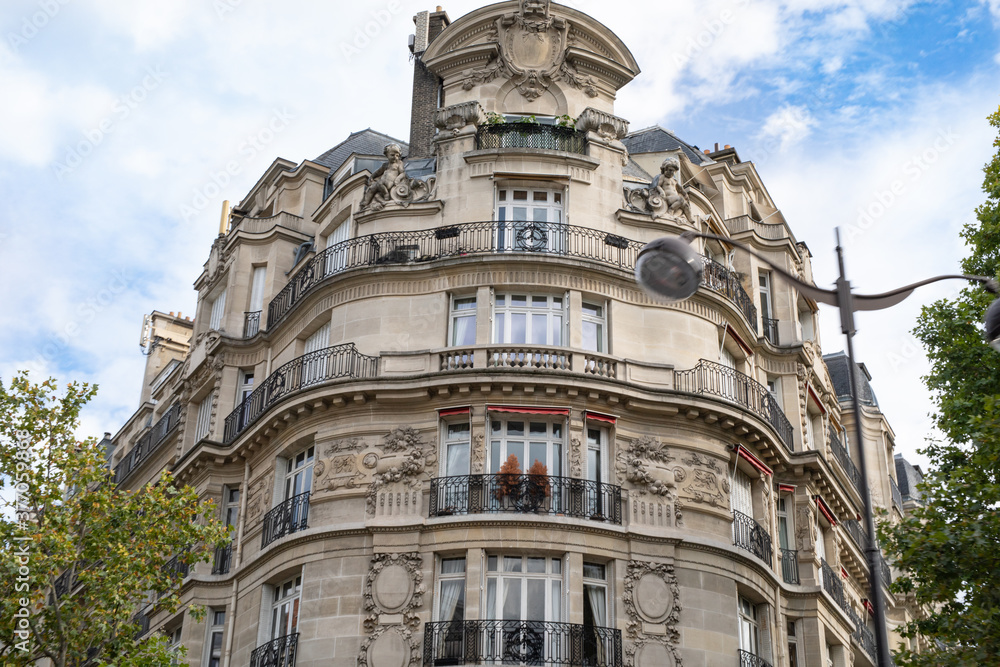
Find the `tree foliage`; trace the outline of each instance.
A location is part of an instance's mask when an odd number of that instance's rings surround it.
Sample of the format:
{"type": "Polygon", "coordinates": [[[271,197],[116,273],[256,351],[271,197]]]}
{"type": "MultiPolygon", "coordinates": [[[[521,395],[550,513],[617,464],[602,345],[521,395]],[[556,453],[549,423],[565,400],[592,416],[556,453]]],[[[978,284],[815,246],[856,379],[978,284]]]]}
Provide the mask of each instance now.
{"type": "MultiPolygon", "coordinates": [[[[923,481],[924,504],[899,525],[882,527],[883,542],[903,573],[894,584],[895,592],[914,596],[927,613],[907,626],[904,636],[921,638],[926,645],[923,654],[897,653],[899,665],[1000,665],[1000,593],[996,576],[1000,569],[1000,390],[1000,355],[984,343],[982,321],[993,296],[978,287],[969,287],[953,300],[942,300],[924,308],[915,332],[926,348],[932,369],[924,381],[934,394],[937,407],[936,422],[947,439],[931,443],[922,451],[931,459],[932,469],[923,481]]],[[[1000,137],[994,144],[998,151],[984,169],[987,201],[976,210],[978,223],[967,225],[961,234],[972,252],[962,263],[965,273],[994,277],[1000,274],[1000,137]]],[[[989,118],[992,125],[1000,130],[1000,110],[989,118]]]]}
{"type": "Polygon", "coordinates": [[[164,567],[174,556],[187,565],[206,560],[214,547],[225,542],[226,532],[215,517],[211,504],[201,503],[193,488],[178,488],[167,471],[156,482],[136,491],[115,487],[103,452],[94,438],[79,442],[74,435],[82,408],[95,396],[96,387],[72,382],[62,392],[54,379],[34,385],[23,372],[5,386],[0,380],[0,492],[4,501],[0,521],[0,663],[10,666],[30,665],[47,658],[57,667],[114,665],[118,667],[170,666],[172,657],[162,636],[139,637],[139,614],[145,609],[179,610],[180,575],[164,567]]]}

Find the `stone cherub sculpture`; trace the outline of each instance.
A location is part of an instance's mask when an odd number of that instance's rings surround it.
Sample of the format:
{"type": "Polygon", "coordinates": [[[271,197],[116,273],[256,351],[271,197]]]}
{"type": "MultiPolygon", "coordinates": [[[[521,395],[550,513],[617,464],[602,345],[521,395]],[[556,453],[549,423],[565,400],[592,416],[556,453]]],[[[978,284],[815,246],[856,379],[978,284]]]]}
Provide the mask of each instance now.
{"type": "Polygon", "coordinates": [[[625,189],[625,198],[628,205],[632,210],[650,214],[655,218],[667,218],[677,220],[686,220],[689,224],[693,224],[690,200],[683,186],[677,177],[680,170],[680,160],[672,156],[665,159],[661,166],[660,174],[655,177],[648,189],[625,189]]]}
{"type": "Polygon", "coordinates": [[[425,201],[433,197],[436,180],[433,176],[425,181],[408,177],[406,173],[400,145],[394,143],[386,146],[384,151],[387,161],[369,177],[360,207],[361,211],[379,211],[392,203],[405,207],[414,202],[425,201]]]}

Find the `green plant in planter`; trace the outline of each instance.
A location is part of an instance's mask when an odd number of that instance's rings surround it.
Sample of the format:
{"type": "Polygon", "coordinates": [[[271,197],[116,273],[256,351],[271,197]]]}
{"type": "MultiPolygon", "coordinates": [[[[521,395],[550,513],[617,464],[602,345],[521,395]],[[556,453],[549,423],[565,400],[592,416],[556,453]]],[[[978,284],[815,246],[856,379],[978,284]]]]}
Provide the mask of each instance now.
{"type": "Polygon", "coordinates": [[[570,116],[565,114],[560,116],[556,117],[556,123],[559,127],[563,127],[571,129],[575,129],[576,120],[570,116]]]}
{"type": "Polygon", "coordinates": [[[486,125],[493,126],[503,124],[507,122],[504,116],[495,112],[490,111],[486,113],[486,125]]]}

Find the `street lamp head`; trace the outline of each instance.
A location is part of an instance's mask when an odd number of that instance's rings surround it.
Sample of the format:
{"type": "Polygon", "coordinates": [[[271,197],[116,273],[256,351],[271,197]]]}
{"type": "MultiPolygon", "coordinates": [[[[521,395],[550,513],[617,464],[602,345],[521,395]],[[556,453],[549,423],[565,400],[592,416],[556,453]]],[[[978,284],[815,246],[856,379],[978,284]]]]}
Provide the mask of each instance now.
{"type": "Polygon", "coordinates": [[[685,300],[694,294],[701,283],[704,270],[704,263],[687,241],[680,238],[664,237],[651,242],[640,251],[636,265],[635,273],[637,282],[648,292],[661,298],[673,301],[685,300]]]}
{"type": "Polygon", "coordinates": [[[987,311],[985,319],[986,339],[990,346],[1000,352],[1000,298],[997,298],[991,305],[987,311]]]}

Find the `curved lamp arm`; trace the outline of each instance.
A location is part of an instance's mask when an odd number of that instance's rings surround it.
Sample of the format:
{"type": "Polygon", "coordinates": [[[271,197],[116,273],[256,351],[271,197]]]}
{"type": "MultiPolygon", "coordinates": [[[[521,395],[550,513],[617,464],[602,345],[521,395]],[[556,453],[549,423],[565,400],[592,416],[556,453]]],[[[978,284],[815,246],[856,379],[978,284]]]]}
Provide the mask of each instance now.
{"type": "MultiPolygon", "coordinates": [[[[912,294],[917,288],[940,281],[954,279],[962,279],[983,284],[984,288],[994,294],[1000,294],[1000,286],[995,279],[982,276],[954,274],[934,277],[887,292],[873,295],[853,294],[853,311],[873,311],[885,309],[900,303],[912,294]]],[[[728,238],[712,234],[688,231],[682,234],[681,238],[689,242],[695,238],[702,238],[720,241],[739,248],[761,261],[787,281],[794,285],[800,292],[818,302],[833,306],[840,307],[839,292],[835,289],[824,289],[806,283],[776,265],[752,249],[741,243],[728,238]]]]}

